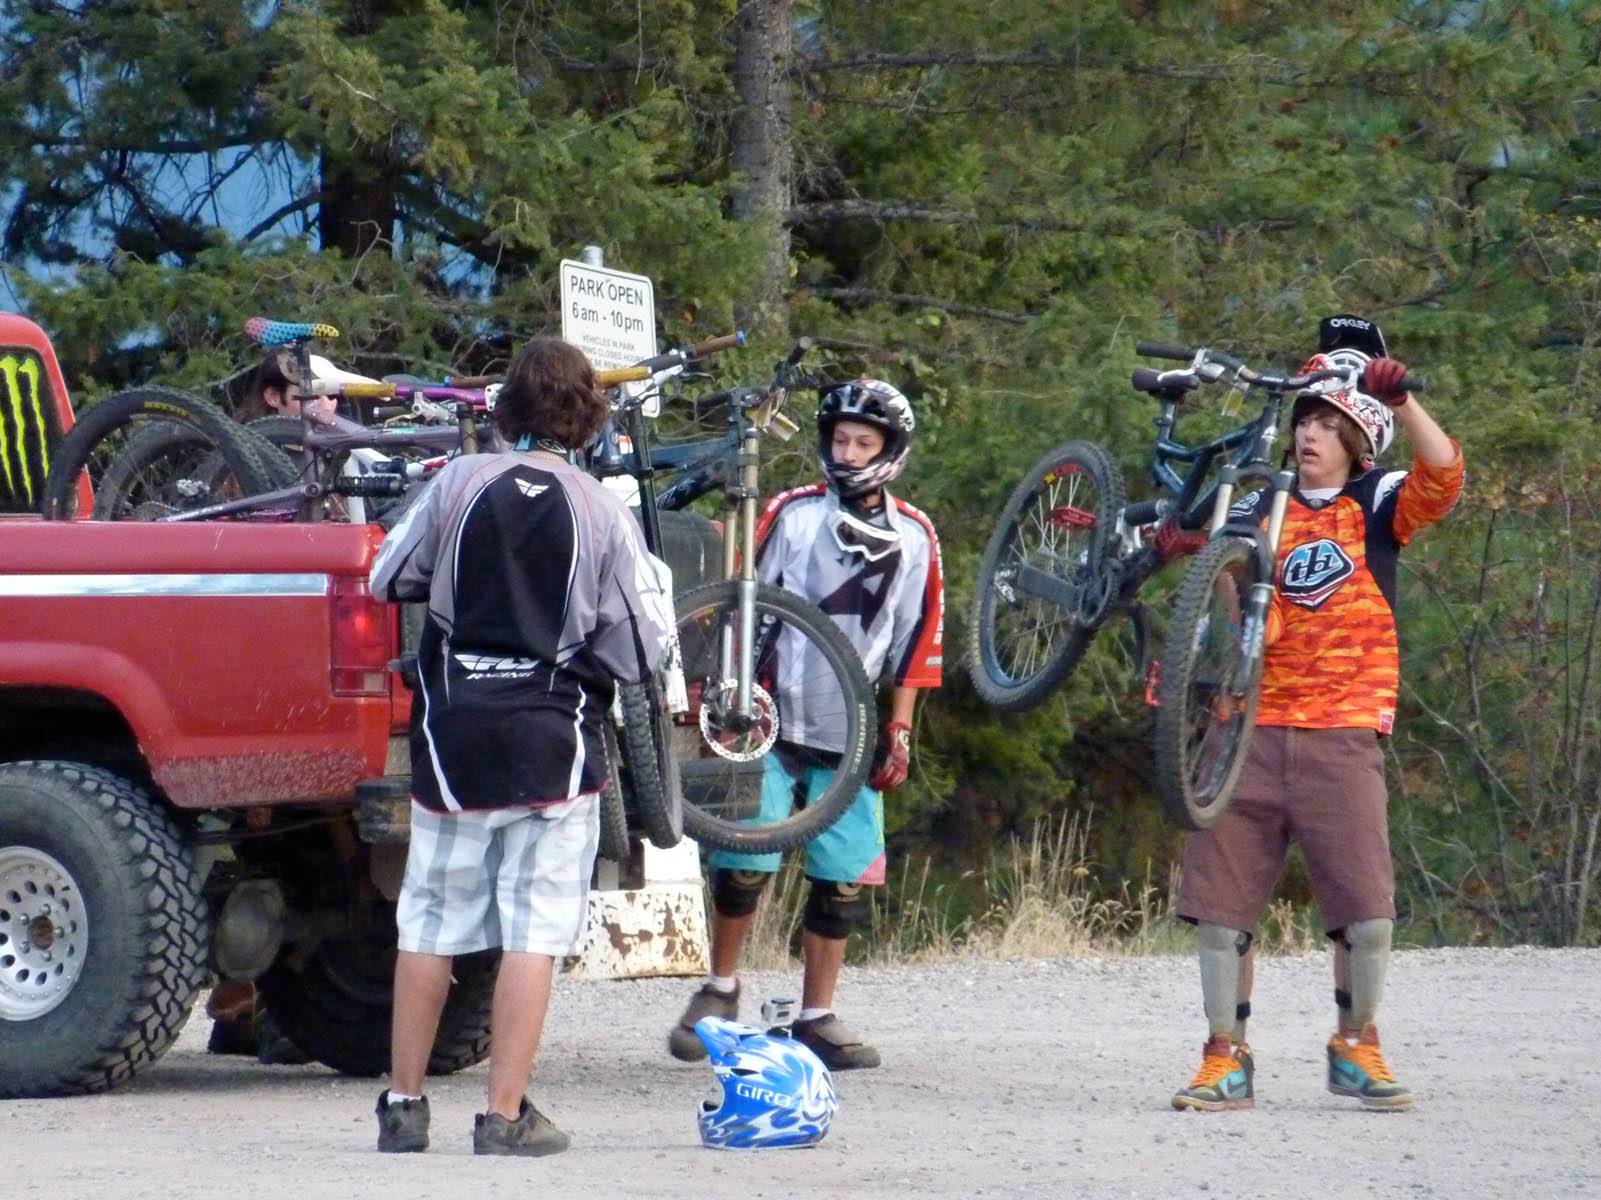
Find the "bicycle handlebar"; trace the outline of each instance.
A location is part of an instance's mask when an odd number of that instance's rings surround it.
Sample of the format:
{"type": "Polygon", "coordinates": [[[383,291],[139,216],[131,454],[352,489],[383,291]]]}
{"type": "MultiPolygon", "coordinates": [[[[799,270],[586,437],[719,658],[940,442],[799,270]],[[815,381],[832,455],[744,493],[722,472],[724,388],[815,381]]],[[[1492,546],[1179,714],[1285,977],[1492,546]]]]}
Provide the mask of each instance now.
{"type": "Polygon", "coordinates": [[[397,396],[398,392],[397,385],[392,382],[378,382],[368,383],[351,381],[340,383],[336,382],[331,385],[334,392],[347,398],[358,399],[385,399],[397,396]]]}
{"type": "Polygon", "coordinates": [[[782,362],[781,367],[788,368],[796,366],[815,344],[814,340],[809,335],[799,338],[791,352],[782,362]]]}
{"type": "Polygon", "coordinates": [[[649,378],[653,372],[650,367],[642,363],[618,368],[597,369],[594,373],[597,386],[608,387],[627,382],[641,381],[649,378]]]}
{"type": "MultiPolygon", "coordinates": [[[[1280,393],[1303,389],[1322,380],[1350,377],[1350,371],[1336,368],[1289,376],[1274,375],[1249,368],[1243,361],[1222,351],[1204,347],[1186,348],[1164,343],[1138,342],[1135,347],[1136,353],[1148,357],[1163,358],[1193,363],[1195,372],[1211,382],[1222,378],[1222,371],[1207,372],[1203,369],[1209,365],[1233,370],[1239,380],[1249,385],[1280,393]]],[[[1409,391],[1426,391],[1425,379],[1408,374],[1404,378],[1409,391]]]]}
{"type": "Polygon", "coordinates": [[[628,366],[595,370],[596,382],[602,388],[628,382],[641,381],[727,349],[742,345],[746,337],[742,330],[731,334],[724,335],[643,359],[628,366]]]}

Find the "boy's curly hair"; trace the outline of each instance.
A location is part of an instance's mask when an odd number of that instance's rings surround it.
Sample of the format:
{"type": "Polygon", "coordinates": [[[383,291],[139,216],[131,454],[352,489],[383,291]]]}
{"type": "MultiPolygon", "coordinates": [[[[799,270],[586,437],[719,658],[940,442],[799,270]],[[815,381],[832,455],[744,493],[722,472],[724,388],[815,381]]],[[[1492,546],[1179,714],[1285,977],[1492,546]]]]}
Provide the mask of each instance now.
{"type": "Polygon", "coordinates": [[[592,365],[581,350],[559,338],[539,337],[527,342],[511,363],[494,410],[494,422],[503,436],[512,443],[526,434],[536,439],[549,438],[575,450],[587,444],[604,424],[610,407],[598,388],[592,365]]]}

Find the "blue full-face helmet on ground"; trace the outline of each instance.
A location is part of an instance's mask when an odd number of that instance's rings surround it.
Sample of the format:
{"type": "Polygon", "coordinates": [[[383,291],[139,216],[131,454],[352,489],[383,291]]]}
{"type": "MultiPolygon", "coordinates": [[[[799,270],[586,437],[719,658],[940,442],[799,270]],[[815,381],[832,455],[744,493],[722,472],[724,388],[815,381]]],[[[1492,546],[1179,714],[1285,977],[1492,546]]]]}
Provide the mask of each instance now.
{"type": "Polygon", "coordinates": [[[694,1029],[707,1049],[722,1091],[721,1102],[704,1100],[697,1118],[702,1141],[708,1147],[727,1149],[796,1148],[818,1144],[828,1132],[838,1102],[828,1069],[810,1049],[787,1037],[770,1035],[752,1027],[713,1016],[698,1020],[694,1029]]]}

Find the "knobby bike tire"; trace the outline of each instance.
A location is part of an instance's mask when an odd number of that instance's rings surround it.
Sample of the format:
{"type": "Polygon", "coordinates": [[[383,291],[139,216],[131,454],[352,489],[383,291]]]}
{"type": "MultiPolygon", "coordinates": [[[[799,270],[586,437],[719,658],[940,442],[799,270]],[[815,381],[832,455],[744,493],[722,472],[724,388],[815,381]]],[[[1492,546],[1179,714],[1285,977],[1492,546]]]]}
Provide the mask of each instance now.
{"type": "Polygon", "coordinates": [[[609,714],[603,722],[603,736],[608,762],[608,780],[599,797],[599,835],[598,852],[602,857],[619,864],[628,862],[631,856],[631,844],[625,803],[619,782],[621,754],[609,714]]]}
{"type": "MultiPolygon", "coordinates": [[[[152,519],[225,498],[230,484],[237,484],[224,458],[207,433],[186,424],[161,422],[152,425],[134,436],[106,469],[95,492],[95,520],[152,519]],[[187,496],[178,491],[180,480],[196,489],[187,496]]],[[[238,431],[244,442],[254,451],[269,474],[272,488],[287,487],[296,481],[296,468],[275,444],[247,426],[238,431]]]]}
{"type": "Polygon", "coordinates": [[[196,396],[166,388],[141,387],[113,395],[88,409],[58,443],[46,480],[41,510],[45,519],[69,519],[77,515],[78,480],[87,471],[97,491],[119,455],[151,429],[176,424],[189,427],[212,444],[242,495],[271,490],[273,474],[241,427],[217,407],[196,396]]]}
{"type": "Polygon", "coordinates": [[[1001,712],[1022,712],[1042,704],[1076,666],[1107,613],[1102,609],[1091,624],[1046,596],[1022,592],[1017,586],[1018,571],[1026,565],[1074,585],[1108,586],[1091,575],[1100,572],[1114,538],[1117,519],[1127,500],[1122,473],[1104,448],[1081,440],[1058,445],[1036,462],[1009,496],[984,550],[968,624],[968,670],[975,690],[986,703],[1001,712]],[[1078,493],[1080,482],[1089,486],[1088,505],[1078,493]],[[1027,545],[1028,538],[1039,538],[1037,547],[1027,545]]]}
{"type": "Polygon", "coordinates": [[[619,684],[619,697],[623,720],[620,741],[622,753],[622,791],[631,824],[636,821],[652,844],[668,850],[682,839],[684,831],[683,795],[673,738],[672,718],[665,705],[663,689],[654,678],[637,684],[619,684]]]}
{"type": "Polygon", "coordinates": [[[301,447],[301,421],[297,418],[273,415],[256,418],[246,423],[244,427],[248,435],[257,439],[270,448],[270,453],[263,452],[271,465],[275,476],[275,487],[291,486],[300,480],[302,468],[297,456],[301,447]]]}
{"type": "MultiPolygon", "coordinates": [[[[685,832],[706,846],[746,853],[772,853],[805,845],[842,817],[867,781],[876,740],[874,692],[856,651],[834,620],[815,605],[782,589],[765,585],[756,587],[754,607],[759,637],[770,638],[776,629],[794,631],[798,662],[806,664],[805,678],[796,680],[811,710],[836,717],[842,753],[817,798],[777,819],[761,823],[736,815],[754,787],[757,800],[768,757],[777,753],[777,741],[752,759],[733,765],[710,748],[706,728],[719,732],[705,706],[734,680],[724,677],[713,650],[717,632],[738,616],[740,582],[720,581],[682,592],[677,599],[678,629],[692,705],[685,724],[679,725],[679,764],[682,771],[685,832]]],[[[789,714],[776,697],[770,713],[782,738],[789,714]]]]}
{"type": "Polygon", "coordinates": [[[1226,810],[1245,759],[1256,716],[1262,662],[1261,647],[1246,647],[1245,637],[1263,637],[1262,629],[1249,629],[1243,618],[1253,585],[1265,578],[1263,561],[1253,541],[1226,535],[1209,540],[1192,561],[1179,588],[1164,644],[1153,738],[1158,793],[1167,815],[1183,829],[1208,829],[1226,810]]]}

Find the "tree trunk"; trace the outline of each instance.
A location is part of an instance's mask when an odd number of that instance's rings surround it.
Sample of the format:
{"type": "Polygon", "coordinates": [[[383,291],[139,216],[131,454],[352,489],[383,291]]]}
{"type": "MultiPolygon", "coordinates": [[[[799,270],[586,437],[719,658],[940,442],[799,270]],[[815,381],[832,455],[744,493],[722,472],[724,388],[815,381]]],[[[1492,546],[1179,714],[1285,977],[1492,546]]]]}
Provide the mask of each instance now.
{"type": "Polygon", "coordinates": [[[740,101],[732,126],[732,164],[736,178],[731,210],[736,219],[758,223],[767,242],[759,282],[751,311],[737,316],[743,326],[776,334],[788,329],[784,301],[789,278],[790,237],[785,220],[792,197],[792,135],[789,72],[793,51],[792,0],[741,0],[736,17],[735,81],[740,101]]]}
{"type": "MultiPolygon", "coordinates": [[[[322,250],[338,249],[349,259],[357,259],[381,243],[386,252],[392,252],[398,207],[396,199],[397,169],[387,146],[357,146],[355,155],[347,152],[334,154],[324,149],[320,159],[320,198],[317,225],[322,250]]],[[[344,37],[359,38],[371,35],[385,19],[400,15],[415,7],[413,0],[350,0],[341,30],[344,37]]]]}
{"type": "Polygon", "coordinates": [[[349,259],[359,258],[381,241],[387,253],[392,246],[397,213],[394,169],[386,154],[378,153],[368,162],[354,161],[342,155],[337,159],[325,152],[321,159],[321,199],[318,209],[318,231],[322,250],[339,250],[349,259]]]}

